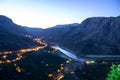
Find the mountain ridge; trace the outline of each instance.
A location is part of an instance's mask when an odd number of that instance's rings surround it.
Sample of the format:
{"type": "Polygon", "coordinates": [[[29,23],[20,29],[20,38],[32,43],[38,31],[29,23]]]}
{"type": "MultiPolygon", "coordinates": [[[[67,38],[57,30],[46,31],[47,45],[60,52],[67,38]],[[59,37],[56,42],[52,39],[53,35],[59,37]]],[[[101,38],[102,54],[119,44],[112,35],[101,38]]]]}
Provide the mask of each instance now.
{"type": "MultiPolygon", "coordinates": [[[[44,38],[47,42],[54,42],[58,43],[58,44],[63,46],[76,52],[77,55],[95,54],[99,55],[100,54],[114,54],[119,55],[120,53],[120,16],[116,17],[92,17],[85,19],[83,22],[79,23],[81,24],[77,23],[62,25],[57,25],[53,27],[45,29],[37,28],[31,28],[23,26],[18,25],[12,22],[12,20],[4,16],[0,16],[0,25],[1,33],[3,30],[4,34],[10,34],[8,33],[18,36],[22,36],[26,34],[30,34],[35,36],[44,38]],[[12,27],[12,31],[11,29],[12,27]],[[9,24],[6,24],[7,23],[9,24]]],[[[2,36],[3,34],[3,33],[1,34],[2,36]]]]}
{"type": "Polygon", "coordinates": [[[93,17],[85,19],[83,22],[75,27],[71,26],[58,28],[54,27],[46,29],[42,30],[39,36],[43,37],[50,42],[56,42],[76,52],[76,54],[80,55],[91,54],[120,54],[120,18],[119,16],[117,17],[93,17]]]}
{"type": "Polygon", "coordinates": [[[23,26],[18,25],[14,23],[11,19],[5,16],[1,15],[0,16],[0,51],[4,51],[8,50],[6,51],[12,50],[16,50],[24,48],[32,47],[40,44],[37,44],[39,43],[33,42],[33,40],[25,37],[25,35],[26,35],[30,34],[23,28],[23,26]]]}

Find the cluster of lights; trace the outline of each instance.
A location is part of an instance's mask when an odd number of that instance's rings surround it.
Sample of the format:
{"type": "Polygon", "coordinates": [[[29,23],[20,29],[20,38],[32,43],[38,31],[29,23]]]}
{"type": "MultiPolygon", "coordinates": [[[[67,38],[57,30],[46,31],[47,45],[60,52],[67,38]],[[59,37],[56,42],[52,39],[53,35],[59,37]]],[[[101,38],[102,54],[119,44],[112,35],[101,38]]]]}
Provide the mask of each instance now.
{"type": "Polygon", "coordinates": [[[60,64],[60,69],[63,70],[64,70],[64,65],[62,64],[60,64]]]}
{"type": "Polygon", "coordinates": [[[53,76],[54,80],[60,80],[65,77],[64,76],[62,73],[59,73],[57,77],[54,77],[54,74],[50,73],[49,75],[48,73],[48,77],[52,78],[53,76]]]}
{"type": "Polygon", "coordinates": [[[47,45],[46,46],[48,45],[44,42],[42,42],[42,40],[38,38],[34,38],[33,40],[38,43],[43,45],[47,45]]]}
{"type": "Polygon", "coordinates": [[[58,73],[62,72],[64,69],[64,64],[60,64],[60,69],[57,70],[58,73]]]}
{"type": "Polygon", "coordinates": [[[32,40],[40,44],[47,46],[47,44],[39,38],[33,38],[33,36],[29,35],[25,35],[25,37],[32,39],[34,39],[32,40]]]}
{"type": "Polygon", "coordinates": [[[0,52],[0,55],[3,54],[5,55],[10,54],[13,52],[11,51],[7,51],[3,52],[0,52]]]}
{"type": "Polygon", "coordinates": [[[11,52],[13,51],[2,52],[1,51],[2,56],[3,54],[2,59],[4,59],[4,61],[2,60],[0,60],[0,64],[9,63],[17,61],[22,59],[23,56],[22,55],[27,52],[33,51],[37,51],[46,47],[46,45],[44,46],[38,46],[34,48],[22,49],[18,51],[14,51],[13,52],[17,52],[17,57],[15,59],[11,60],[7,59],[7,55],[13,53],[11,52]]]}
{"type": "MultiPolygon", "coordinates": [[[[64,78],[64,74],[62,73],[65,71],[64,67],[65,69],[64,64],[60,64],[60,68],[58,69],[57,70],[57,74],[53,74],[53,73],[48,74],[48,77],[53,78],[55,79],[53,80],[62,80],[60,79],[64,78]]],[[[67,64],[71,62],[72,61],[69,57],[68,60],[66,62],[67,64]],[[69,62],[68,63],[68,61],[69,61],[69,62]]],[[[76,73],[74,71],[70,71],[70,74],[73,75],[76,73]]]]}
{"type": "Polygon", "coordinates": [[[14,65],[15,69],[16,67],[16,71],[20,73],[21,71],[22,73],[22,68],[21,68],[18,66],[17,66],[15,62],[22,59],[23,58],[23,54],[28,53],[26,52],[36,51],[40,50],[48,46],[47,45],[47,44],[43,42],[39,39],[38,38],[34,38],[33,37],[29,35],[24,35],[29,38],[33,38],[33,40],[38,43],[44,45],[42,46],[37,46],[33,48],[22,49],[17,51],[8,51],[0,52],[0,58],[1,56],[0,64],[3,64],[12,63],[13,61],[14,65]],[[16,54],[16,57],[13,59],[7,59],[10,54],[16,54]]]}
{"type": "MultiPolygon", "coordinates": [[[[39,46],[32,48],[23,49],[16,51],[10,51],[0,52],[0,55],[2,59],[0,60],[0,64],[13,63],[15,64],[13,64],[15,68],[18,73],[22,72],[22,68],[16,65],[18,64],[14,63],[19,60],[23,59],[23,54],[28,53],[26,52],[37,51],[42,49],[48,46],[47,45],[46,43],[41,41],[42,40],[38,38],[34,38],[30,35],[25,35],[25,37],[33,39],[33,41],[34,41],[38,43],[43,45],[44,46],[39,46]],[[10,54],[12,54],[15,53],[16,55],[17,56],[13,59],[7,59],[10,54]]],[[[60,69],[57,70],[57,74],[58,73],[56,77],[56,75],[51,73],[47,75],[49,76],[47,77],[52,77],[56,80],[62,80],[60,79],[64,78],[64,76],[62,72],[63,70],[64,72],[64,64],[60,64],[60,69]]],[[[53,49],[55,50],[53,51],[57,51],[57,50],[54,46],[49,46],[53,49]]],[[[68,59],[68,61],[65,62],[68,63],[72,60],[70,59],[68,59]]],[[[74,74],[74,72],[70,72],[70,74],[74,74]]],[[[48,53],[51,53],[49,50],[48,53]]],[[[47,63],[46,66],[49,66],[47,63]]]]}
{"type": "MultiPolygon", "coordinates": [[[[40,44],[43,44],[45,46],[38,46],[33,48],[23,49],[17,51],[10,51],[0,52],[0,55],[4,55],[2,57],[2,59],[4,59],[4,61],[2,60],[0,60],[0,64],[9,63],[17,61],[22,59],[23,55],[22,57],[22,54],[33,51],[37,51],[46,47],[48,45],[40,40],[42,39],[36,38],[33,39],[33,40],[40,44]],[[14,53],[15,52],[17,53],[17,57],[15,59],[11,60],[7,59],[7,55],[10,54],[14,53]]],[[[24,35],[29,38],[34,38],[30,35],[24,35]]]]}
{"type": "Polygon", "coordinates": [[[22,73],[22,68],[19,67],[19,65],[18,67],[16,63],[14,63],[14,67],[16,68],[16,71],[20,73],[21,71],[22,73]]]}
{"type": "Polygon", "coordinates": [[[61,80],[64,76],[61,72],[63,69],[64,71],[64,64],[60,64],[60,69],[57,70],[57,74],[58,73],[56,77],[56,75],[51,73],[47,75],[49,76],[47,77],[51,77],[52,78],[53,76],[54,80],[61,80]]]}
{"type": "Polygon", "coordinates": [[[62,80],[60,79],[64,78],[64,75],[62,74],[60,74],[58,78],[56,79],[58,80],[62,80]]]}
{"type": "Polygon", "coordinates": [[[94,64],[96,62],[92,60],[91,61],[87,61],[84,63],[89,64],[94,64]]]}
{"type": "Polygon", "coordinates": [[[9,59],[7,59],[7,55],[3,55],[2,58],[5,60],[0,60],[0,64],[10,63],[15,62],[19,60],[21,60],[22,56],[20,53],[17,53],[17,57],[11,60],[9,59]]]}
{"type": "Polygon", "coordinates": [[[47,74],[49,75],[47,76],[52,78],[53,76],[54,80],[61,80],[64,76],[62,73],[62,72],[64,69],[64,64],[60,64],[60,69],[57,69],[57,75],[55,74],[51,74],[53,73],[47,74]]]}
{"type": "Polygon", "coordinates": [[[17,66],[16,71],[20,73],[22,70],[19,66],[18,68],[17,66]]]}
{"type": "MultiPolygon", "coordinates": [[[[97,63],[93,60],[89,61],[91,60],[84,62],[87,64],[92,64],[97,63]]],[[[109,62],[103,61],[102,60],[101,64],[107,64],[109,62]]]]}
{"type": "Polygon", "coordinates": [[[49,76],[47,77],[53,77],[53,74],[51,73],[47,75],[49,76]]]}
{"type": "Polygon", "coordinates": [[[50,46],[50,48],[51,48],[55,51],[59,50],[53,46],[50,46]]]}
{"type": "MultiPolygon", "coordinates": [[[[22,68],[20,68],[20,67],[15,64],[17,63],[14,63],[15,62],[22,59],[23,58],[23,54],[27,52],[36,51],[37,51],[46,47],[47,47],[47,44],[43,42],[39,39],[37,38],[35,38],[33,40],[38,43],[43,45],[45,46],[38,46],[33,48],[23,49],[16,51],[10,51],[0,52],[1,60],[0,59],[0,64],[12,63],[13,61],[14,65],[14,67],[15,67],[17,72],[19,73],[22,72],[22,68]],[[16,53],[17,56],[15,58],[10,60],[11,59],[7,59],[9,54],[14,54],[12,53],[16,53]]],[[[29,35],[26,35],[26,37],[30,38],[34,38],[33,37],[29,35]]],[[[50,75],[49,74],[49,76],[50,76],[50,75]]]]}
{"type": "Polygon", "coordinates": [[[73,60],[69,58],[68,59],[66,62],[67,63],[69,63],[73,60]]]}
{"type": "MultiPolygon", "coordinates": [[[[48,77],[53,78],[55,79],[53,80],[62,80],[60,79],[64,78],[64,74],[62,73],[66,70],[63,68],[65,68],[64,64],[60,64],[60,68],[58,70],[57,68],[57,72],[56,70],[57,74],[53,73],[48,74],[48,77]]],[[[72,61],[69,57],[68,60],[66,62],[67,64],[71,62],[72,61]]],[[[76,73],[74,71],[70,71],[70,74],[73,75],[76,73]]]]}
{"type": "Polygon", "coordinates": [[[46,45],[44,46],[38,46],[33,48],[23,49],[19,50],[19,52],[24,53],[33,51],[37,51],[46,47],[46,45]]]}

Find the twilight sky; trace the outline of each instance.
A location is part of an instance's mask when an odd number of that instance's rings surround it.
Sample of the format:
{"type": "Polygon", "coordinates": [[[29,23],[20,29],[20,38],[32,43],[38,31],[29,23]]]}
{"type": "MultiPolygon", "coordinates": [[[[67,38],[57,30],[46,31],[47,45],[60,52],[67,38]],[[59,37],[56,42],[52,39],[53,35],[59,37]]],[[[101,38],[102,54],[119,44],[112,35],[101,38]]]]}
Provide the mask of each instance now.
{"type": "Polygon", "coordinates": [[[0,0],[0,15],[4,15],[10,17],[15,23],[23,26],[34,27],[38,27],[45,28],[54,26],[60,24],[78,23],[80,23],[85,19],[89,17],[93,17],[106,16],[104,17],[114,16],[112,17],[120,16],[120,0],[0,0]]]}

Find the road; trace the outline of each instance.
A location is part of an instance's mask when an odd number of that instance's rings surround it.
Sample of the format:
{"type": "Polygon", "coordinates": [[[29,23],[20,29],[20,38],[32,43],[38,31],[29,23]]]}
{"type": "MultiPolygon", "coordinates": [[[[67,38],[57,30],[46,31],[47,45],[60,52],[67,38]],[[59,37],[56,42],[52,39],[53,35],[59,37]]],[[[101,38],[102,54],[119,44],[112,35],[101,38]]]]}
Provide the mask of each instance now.
{"type": "Polygon", "coordinates": [[[1,56],[0,63],[1,64],[3,64],[15,62],[19,60],[23,59],[23,54],[28,53],[26,52],[36,51],[40,50],[48,46],[47,44],[41,41],[41,39],[37,38],[33,38],[33,37],[29,35],[30,36],[25,36],[32,39],[34,39],[32,40],[40,44],[41,46],[37,46],[32,48],[21,49],[17,51],[8,51],[0,52],[0,58],[1,56]],[[15,58],[11,59],[7,59],[8,57],[9,56],[13,54],[17,55],[16,56],[15,58]],[[43,45],[41,45],[41,44],[42,44],[43,45]]]}

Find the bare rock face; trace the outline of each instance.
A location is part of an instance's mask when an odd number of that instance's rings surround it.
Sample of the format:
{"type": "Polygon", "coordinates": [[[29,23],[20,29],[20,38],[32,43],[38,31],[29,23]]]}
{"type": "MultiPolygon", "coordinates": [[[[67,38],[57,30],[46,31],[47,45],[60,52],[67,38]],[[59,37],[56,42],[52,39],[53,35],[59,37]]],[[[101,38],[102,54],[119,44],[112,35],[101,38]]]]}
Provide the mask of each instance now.
{"type": "Polygon", "coordinates": [[[119,33],[120,29],[120,19],[117,18],[119,17],[115,18],[112,17],[108,18],[90,18],[86,20],[85,19],[85,23],[84,20],[82,24],[81,22],[81,29],[80,30],[84,36],[83,39],[86,40],[92,39],[94,41],[98,41],[99,42],[104,41],[105,42],[109,42],[109,44],[114,45],[114,44],[119,42],[120,38],[120,31],[119,33]]]}
{"type": "Polygon", "coordinates": [[[94,18],[89,18],[82,22],[80,26],[81,27],[79,27],[73,31],[73,35],[74,34],[78,32],[84,36],[81,39],[81,44],[83,41],[83,43],[87,41],[88,42],[92,41],[91,45],[93,45],[91,46],[97,48],[99,52],[98,53],[97,50],[95,54],[99,53],[100,54],[120,54],[120,17],[115,17],[117,18],[113,17],[106,18],[104,17],[96,17],[94,18]]]}

